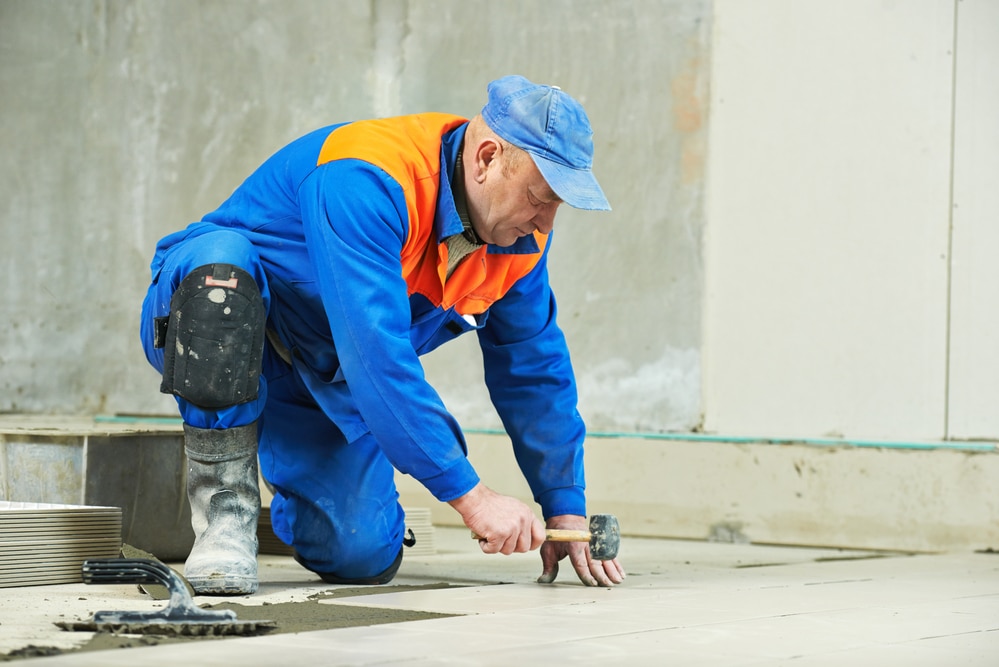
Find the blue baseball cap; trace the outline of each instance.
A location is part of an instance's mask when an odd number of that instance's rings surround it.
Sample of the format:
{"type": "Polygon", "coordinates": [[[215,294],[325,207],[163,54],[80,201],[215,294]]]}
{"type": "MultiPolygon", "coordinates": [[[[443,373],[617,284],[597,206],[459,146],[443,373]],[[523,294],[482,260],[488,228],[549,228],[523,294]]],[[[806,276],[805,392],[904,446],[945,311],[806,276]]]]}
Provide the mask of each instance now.
{"type": "Polygon", "coordinates": [[[593,153],[592,130],[586,113],[577,101],[557,87],[535,84],[522,76],[509,75],[488,84],[488,100],[482,111],[483,120],[499,137],[530,154],[534,162],[547,183],[562,201],[575,208],[591,210],[610,210],[610,205],[591,170],[593,153]]]}

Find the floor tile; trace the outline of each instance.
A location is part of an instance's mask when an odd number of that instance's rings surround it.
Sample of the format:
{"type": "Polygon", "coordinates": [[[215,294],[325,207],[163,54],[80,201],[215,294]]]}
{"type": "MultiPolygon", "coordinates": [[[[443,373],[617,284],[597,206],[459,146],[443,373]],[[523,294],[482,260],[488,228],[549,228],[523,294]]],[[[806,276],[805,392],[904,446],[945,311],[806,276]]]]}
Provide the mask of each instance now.
{"type": "MultiPolygon", "coordinates": [[[[835,550],[624,539],[621,557],[630,574],[624,585],[609,589],[582,587],[568,571],[553,586],[534,583],[541,565],[537,553],[504,557],[483,555],[463,530],[442,529],[435,535],[438,554],[405,559],[394,585],[422,588],[399,588],[375,595],[320,598],[323,605],[377,607],[459,615],[444,618],[312,632],[86,653],[81,652],[27,660],[32,666],[203,665],[346,664],[364,667],[379,665],[525,665],[551,663],[581,665],[717,665],[725,667],[767,665],[999,665],[999,557],[981,554],[901,555],[835,550]]],[[[139,596],[133,587],[89,587],[76,585],[7,589],[0,599],[0,654],[28,643],[69,648],[86,640],[86,634],[60,632],[51,623],[61,617],[90,615],[99,608],[158,608],[164,605],[139,596]]],[[[336,591],[286,557],[264,556],[261,560],[261,593],[236,600],[247,605],[306,600],[336,591]]]]}

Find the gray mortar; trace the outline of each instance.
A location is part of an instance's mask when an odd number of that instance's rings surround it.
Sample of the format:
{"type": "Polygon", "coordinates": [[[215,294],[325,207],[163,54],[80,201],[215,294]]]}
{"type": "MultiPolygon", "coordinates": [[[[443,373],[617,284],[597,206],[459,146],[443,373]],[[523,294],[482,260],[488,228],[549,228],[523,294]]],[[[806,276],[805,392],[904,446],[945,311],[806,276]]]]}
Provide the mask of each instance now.
{"type": "MultiPolygon", "coordinates": [[[[383,586],[333,589],[316,594],[301,602],[266,603],[252,606],[229,602],[203,606],[208,609],[230,609],[235,611],[239,620],[273,620],[278,626],[266,634],[280,634],[405,622],[450,617],[455,614],[448,614],[354,606],[324,604],[320,601],[360,596],[421,590],[446,589],[454,586],[445,582],[415,586],[383,586]]],[[[179,637],[120,635],[98,632],[88,642],[76,648],[70,649],[30,645],[0,656],[0,662],[86,651],[95,651],[148,646],[184,642],[228,639],[233,637],[204,636],[196,637],[179,637]]]]}

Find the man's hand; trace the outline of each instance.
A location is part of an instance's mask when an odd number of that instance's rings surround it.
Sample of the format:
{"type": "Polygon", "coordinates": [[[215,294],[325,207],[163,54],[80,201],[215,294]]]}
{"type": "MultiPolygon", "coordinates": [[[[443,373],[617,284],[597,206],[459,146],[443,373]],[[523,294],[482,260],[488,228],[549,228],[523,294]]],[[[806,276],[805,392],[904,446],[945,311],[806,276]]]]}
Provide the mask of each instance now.
{"type": "Polygon", "coordinates": [[[448,503],[461,515],[465,525],[480,537],[480,546],[483,552],[488,554],[499,553],[507,555],[517,552],[525,552],[537,549],[545,542],[545,527],[528,506],[514,498],[496,493],[480,482],[470,492],[448,503]]]}
{"type": "MultiPolygon", "coordinates": [[[[617,558],[606,561],[594,560],[590,555],[589,544],[581,542],[546,542],[541,549],[543,572],[538,579],[538,583],[553,583],[558,575],[559,561],[568,556],[571,563],[581,581],[588,586],[611,586],[622,582],[626,575],[617,558]]],[[[589,526],[585,517],[573,515],[552,516],[547,522],[547,528],[553,529],[588,530],[589,526]]]]}

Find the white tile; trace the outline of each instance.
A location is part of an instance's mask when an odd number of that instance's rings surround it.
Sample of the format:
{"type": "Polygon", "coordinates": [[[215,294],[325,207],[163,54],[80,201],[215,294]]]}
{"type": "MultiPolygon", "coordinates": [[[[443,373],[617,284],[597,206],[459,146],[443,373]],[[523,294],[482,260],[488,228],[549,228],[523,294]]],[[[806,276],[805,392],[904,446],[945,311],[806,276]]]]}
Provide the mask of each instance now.
{"type": "MultiPolygon", "coordinates": [[[[32,659],[32,665],[170,666],[178,664],[252,666],[295,663],[373,665],[527,665],[553,662],[605,666],[626,655],[628,665],[851,665],[991,664],[984,657],[999,652],[999,559],[975,553],[823,562],[815,560],[834,551],[643,540],[635,550],[634,569],[644,573],[613,589],[587,588],[569,578],[553,587],[535,584],[537,554],[508,559],[464,552],[411,560],[394,584],[409,585],[479,581],[477,586],[397,590],[376,595],[322,600],[335,612],[336,606],[351,605],[462,614],[448,618],[331,630],[32,659]],[[742,563],[775,563],[765,567],[738,567],[742,563]],[[663,563],[662,552],[682,559],[663,563]]],[[[101,608],[155,608],[165,604],[140,598],[132,587],[88,587],[81,585],[11,589],[10,599],[0,599],[0,653],[17,646],[5,641],[15,629],[21,639],[40,646],[81,641],[81,637],[55,629],[51,622],[56,614],[83,616],[101,608]]],[[[243,604],[305,600],[316,593],[339,588],[324,585],[289,559],[275,559],[261,568],[263,594],[235,600],[243,604]]]]}

